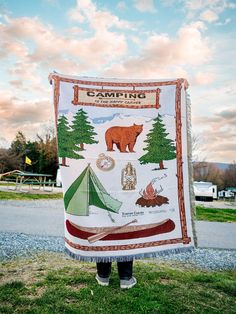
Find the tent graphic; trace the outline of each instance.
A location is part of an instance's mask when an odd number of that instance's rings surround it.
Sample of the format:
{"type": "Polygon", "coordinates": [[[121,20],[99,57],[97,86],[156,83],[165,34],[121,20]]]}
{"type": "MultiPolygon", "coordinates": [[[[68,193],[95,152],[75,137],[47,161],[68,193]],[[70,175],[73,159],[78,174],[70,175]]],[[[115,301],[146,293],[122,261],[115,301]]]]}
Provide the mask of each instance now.
{"type": "Polygon", "coordinates": [[[117,200],[110,196],[101,183],[89,164],[88,165],[76,180],[72,184],[66,192],[64,198],[65,209],[68,214],[79,216],[89,216],[89,206],[92,205],[106,210],[110,212],[118,213],[120,208],[123,203],[117,200]]]}

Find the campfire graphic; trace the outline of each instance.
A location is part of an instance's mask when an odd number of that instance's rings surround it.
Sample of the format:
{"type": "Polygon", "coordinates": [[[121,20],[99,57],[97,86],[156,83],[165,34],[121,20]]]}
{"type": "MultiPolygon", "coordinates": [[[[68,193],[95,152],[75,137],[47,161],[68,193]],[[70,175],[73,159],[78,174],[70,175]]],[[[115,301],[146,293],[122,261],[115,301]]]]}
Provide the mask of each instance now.
{"type": "Polygon", "coordinates": [[[169,204],[169,199],[166,197],[159,195],[163,190],[162,186],[160,186],[160,190],[155,189],[153,186],[154,182],[155,184],[155,179],[153,179],[146,187],[142,192],[142,190],[138,193],[142,196],[138,199],[137,198],[136,204],[141,206],[142,207],[151,207],[160,206],[164,204],[169,204]]]}

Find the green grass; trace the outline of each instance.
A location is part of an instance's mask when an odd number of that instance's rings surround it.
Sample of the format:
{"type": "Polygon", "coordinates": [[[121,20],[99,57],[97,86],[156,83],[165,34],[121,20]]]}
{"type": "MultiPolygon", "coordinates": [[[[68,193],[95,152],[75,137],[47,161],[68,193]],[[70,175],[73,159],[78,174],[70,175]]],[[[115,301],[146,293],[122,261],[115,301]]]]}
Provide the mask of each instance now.
{"type": "Polygon", "coordinates": [[[229,209],[211,208],[207,208],[200,206],[196,206],[196,219],[199,220],[213,221],[220,222],[236,222],[236,209],[229,209]]]}
{"type": "Polygon", "coordinates": [[[50,199],[61,199],[62,197],[62,193],[41,194],[22,193],[0,191],[0,200],[31,200],[50,199]]]}
{"type": "Polygon", "coordinates": [[[56,313],[92,314],[107,313],[111,314],[146,313],[235,313],[236,305],[236,271],[207,272],[197,269],[181,266],[172,267],[167,265],[150,262],[134,262],[134,273],[138,280],[138,284],[130,290],[122,291],[119,287],[119,282],[115,265],[114,264],[109,288],[98,286],[95,280],[95,263],[85,263],[67,260],[58,254],[47,254],[46,256],[35,259],[17,262],[6,262],[0,267],[5,269],[5,276],[1,279],[6,281],[0,286],[0,313],[30,313],[35,314],[40,313],[49,314],[56,313]]]}

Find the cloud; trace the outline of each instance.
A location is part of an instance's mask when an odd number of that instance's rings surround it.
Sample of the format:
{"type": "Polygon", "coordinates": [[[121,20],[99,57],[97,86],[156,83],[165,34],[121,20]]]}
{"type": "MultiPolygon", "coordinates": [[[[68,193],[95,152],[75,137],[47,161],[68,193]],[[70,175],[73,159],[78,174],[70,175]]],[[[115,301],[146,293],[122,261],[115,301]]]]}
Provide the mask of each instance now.
{"type": "Polygon", "coordinates": [[[125,54],[127,50],[127,44],[125,35],[106,29],[104,25],[92,35],[80,38],[78,33],[77,38],[65,36],[56,33],[51,26],[44,24],[37,18],[22,17],[14,19],[7,18],[5,24],[1,24],[1,28],[4,40],[0,44],[2,52],[0,57],[5,58],[9,58],[17,55],[18,59],[14,66],[9,69],[9,73],[13,76],[13,81],[28,79],[36,85],[40,82],[40,73],[37,73],[38,69],[56,70],[61,73],[66,72],[73,74],[81,73],[88,70],[101,67],[115,59],[119,58],[125,54]],[[12,45],[6,45],[7,42],[16,44],[12,45]],[[29,46],[26,45],[30,42],[29,46]]]}
{"type": "Polygon", "coordinates": [[[12,92],[3,90],[5,91],[0,91],[0,122],[2,130],[1,131],[1,137],[5,138],[7,141],[11,141],[14,137],[17,131],[20,130],[24,132],[26,136],[31,138],[35,136],[37,132],[40,132],[48,122],[49,120],[53,120],[53,107],[50,103],[50,100],[45,98],[37,100],[23,100],[16,97],[12,92]]]}
{"type": "Polygon", "coordinates": [[[133,0],[133,4],[136,9],[141,12],[149,12],[153,13],[156,12],[156,7],[155,9],[154,1],[152,0],[133,0]]]}
{"type": "Polygon", "coordinates": [[[209,22],[209,23],[217,21],[219,17],[214,11],[210,10],[205,10],[205,11],[201,13],[200,18],[205,21],[209,22]]]}
{"type": "Polygon", "coordinates": [[[12,40],[11,35],[10,37],[7,31],[7,27],[5,24],[1,23],[0,24],[1,41],[0,44],[0,58],[6,58],[10,54],[16,57],[22,58],[26,56],[28,52],[28,48],[27,48],[26,44],[21,41],[16,37],[15,40],[12,40]]]}
{"type": "Polygon", "coordinates": [[[235,158],[235,152],[236,146],[235,142],[236,132],[236,107],[231,107],[226,109],[216,112],[210,117],[199,116],[193,120],[193,124],[195,132],[197,129],[202,144],[201,149],[208,152],[207,155],[207,160],[212,161],[232,162],[235,158]]]}
{"type": "Polygon", "coordinates": [[[181,2],[185,5],[184,6],[187,11],[187,17],[191,19],[196,18],[200,18],[205,21],[211,23],[216,21],[219,19],[219,15],[225,11],[227,9],[235,9],[236,7],[236,3],[234,3],[229,0],[203,0],[205,1],[199,0],[184,0],[181,2]]]}
{"type": "Polygon", "coordinates": [[[0,117],[2,123],[6,122],[14,126],[21,126],[22,122],[27,123],[38,122],[42,121],[47,118],[51,111],[48,105],[50,100],[33,100],[35,101],[27,100],[23,100],[18,98],[9,91],[0,91],[0,117]]]}
{"type": "Polygon", "coordinates": [[[179,30],[176,38],[171,38],[166,34],[153,34],[141,45],[145,48],[141,49],[140,55],[131,57],[123,61],[123,63],[115,64],[105,70],[105,74],[112,75],[139,77],[159,77],[169,75],[172,77],[177,74],[186,74],[185,66],[201,65],[208,61],[211,57],[212,51],[207,40],[203,37],[202,32],[204,25],[200,22],[182,26],[179,30]]]}
{"type": "Polygon", "coordinates": [[[223,110],[215,114],[220,118],[224,118],[222,119],[228,120],[228,123],[233,120],[234,125],[236,125],[236,108],[230,108],[223,110]]]}
{"type": "Polygon", "coordinates": [[[118,16],[114,15],[106,10],[98,10],[97,5],[90,0],[77,0],[77,6],[69,10],[68,15],[71,20],[81,23],[85,22],[89,23],[90,27],[97,32],[106,30],[107,32],[111,27],[115,27],[119,29],[127,29],[131,30],[135,28],[135,24],[125,20],[121,20],[118,16]]]}
{"type": "Polygon", "coordinates": [[[187,0],[183,0],[183,2],[185,6],[188,10],[195,11],[197,11],[208,8],[216,10],[219,12],[221,12],[228,8],[230,9],[234,9],[236,8],[236,4],[228,0],[187,0]]]}
{"type": "Polygon", "coordinates": [[[193,78],[192,80],[191,78],[190,84],[193,85],[204,85],[211,84],[214,80],[215,77],[213,73],[205,72],[201,72],[199,71],[193,78]]]}
{"type": "Polygon", "coordinates": [[[215,23],[217,24],[215,25],[222,26],[229,24],[231,22],[231,18],[227,18],[222,22],[215,23]]]}

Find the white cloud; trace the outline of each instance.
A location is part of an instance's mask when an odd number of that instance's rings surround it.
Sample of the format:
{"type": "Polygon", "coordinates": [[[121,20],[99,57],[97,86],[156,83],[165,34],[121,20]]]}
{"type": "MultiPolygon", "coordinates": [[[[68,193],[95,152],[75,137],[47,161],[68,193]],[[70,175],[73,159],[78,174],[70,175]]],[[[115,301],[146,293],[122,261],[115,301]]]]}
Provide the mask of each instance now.
{"type": "Polygon", "coordinates": [[[139,11],[142,12],[156,12],[156,7],[155,9],[154,1],[152,0],[133,0],[134,7],[139,11]]]}
{"type": "Polygon", "coordinates": [[[236,123],[236,112],[235,107],[230,107],[230,108],[217,111],[210,117],[203,116],[199,116],[193,120],[193,124],[194,130],[197,130],[202,143],[201,148],[204,152],[208,153],[206,157],[208,161],[228,162],[232,162],[235,158],[235,154],[236,144],[235,145],[236,129],[235,127],[236,123]]]}
{"type": "Polygon", "coordinates": [[[77,0],[77,4],[76,7],[69,10],[68,15],[71,20],[76,21],[80,23],[85,22],[89,23],[90,27],[97,32],[106,30],[107,32],[111,27],[115,27],[119,29],[127,29],[131,30],[135,28],[135,24],[125,20],[121,20],[118,16],[112,14],[106,10],[98,10],[97,5],[90,0],[77,0]]]}
{"type": "Polygon", "coordinates": [[[210,10],[205,10],[205,11],[201,13],[200,18],[205,21],[211,23],[217,21],[219,17],[218,16],[214,11],[210,10]]]}
{"type": "Polygon", "coordinates": [[[229,24],[231,22],[231,18],[226,18],[223,22],[219,22],[215,24],[221,26],[229,24]]]}
{"type": "Polygon", "coordinates": [[[125,77],[131,76],[134,77],[159,77],[167,76],[172,77],[176,75],[186,74],[185,66],[190,66],[203,64],[211,58],[212,52],[207,40],[203,37],[201,32],[203,25],[200,21],[189,25],[185,25],[179,29],[178,33],[176,38],[171,38],[165,34],[154,34],[147,39],[143,44],[143,48],[139,56],[135,56],[125,60],[123,63],[116,64],[105,70],[105,74],[114,75],[114,74],[125,77]]]}
{"type": "Polygon", "coordinates": [[[16,81],[18,77],[22,79],[31,77],[35,82],[37,74],[36,72],[37,68],[46,68],[50,71],[55,70],[62,73],[69,72],[73,75],[96,67],[98,69],[111,61],[124,55],[127,49],[126,37],[121,33],[107,30],[105,27],[101,27],[99,31],[92,35],[80,38],[78,34],[76,38],[64,36],[55,32],[50,26],[44,24],[37,18],[22,17],[14,19],[8,18],[5,24],[1,25],[4,41],[0,42],[2,53],[0,57],[5,58],[9,58],[17,55],[18,61],[14,68],[10,68],[10,73],[14,76],[13,80],[16,81]],[[6,42],[13,43],[18,43],[22,49],[17,50],[15,45],[6,45],[6,42]],[[27,47],[28,42],[32,43],[27,47]]]}
{"type": "Polygon", "coordinates": [[[187,12],[187,17],[191,19],[196,18],[201,18],[201,19],[210,23],[217,21],[219,19],[219,15],[225,11],[227,9],[235,9],[236,7],[236,3],[232,2],[229,0],[183,0],[184,7],[186,8],[187,12]]]}
{"type": "Polygon", "coordinates": [[[2,130],[0,135],[8,141],[11,141],[14,137],[17,131],[20,130],[24,132],[27,137],[33,137],[38,132],[43,129],[44,125],[48,124],[49,120],[53,120],[53,107],[50,103],[50,99],[45,98],[31,101],[32,100],[25,100],[17,98],[11,91],[7,90],[0,90],[0,122],[2,130]]]}

